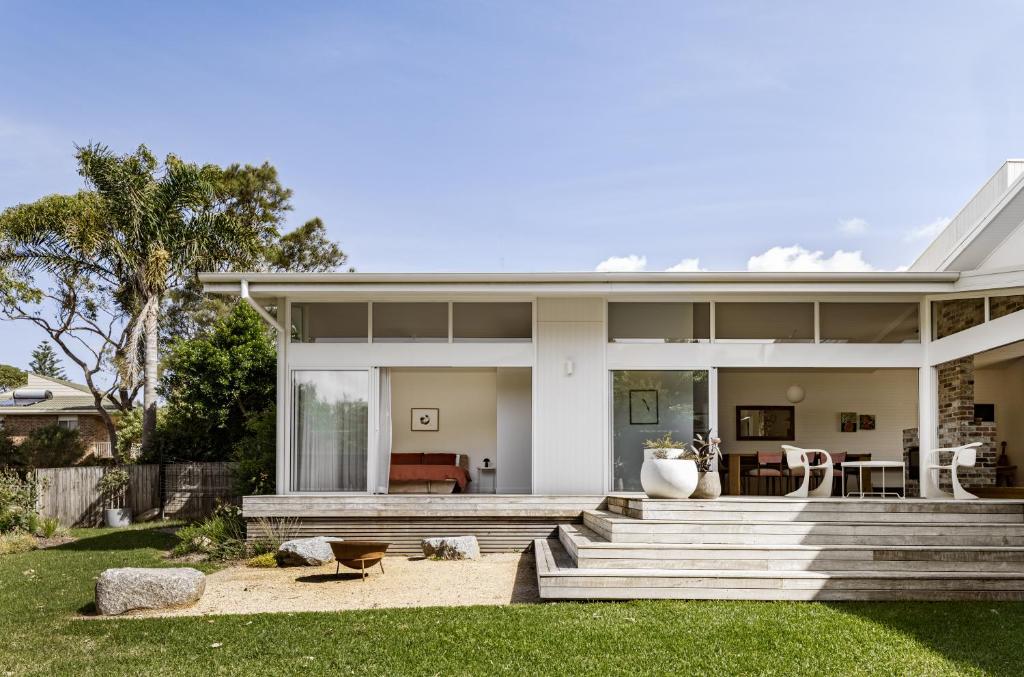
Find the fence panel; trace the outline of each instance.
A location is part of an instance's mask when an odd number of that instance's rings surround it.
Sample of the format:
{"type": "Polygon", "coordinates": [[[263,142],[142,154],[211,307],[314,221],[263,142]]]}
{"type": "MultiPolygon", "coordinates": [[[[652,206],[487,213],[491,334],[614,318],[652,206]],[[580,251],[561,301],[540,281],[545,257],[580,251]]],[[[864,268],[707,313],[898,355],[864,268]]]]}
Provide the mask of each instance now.
{"type": "MultiPolygon", "coordinates": [[[[99,526],[102,521],[103,500],[96,485],[106,470],[102,466],[40,469],[36,471],[39,513],[45,517],[56,517],[64,526],[99,526]]],[[[165,515],[170,518],[197,519],[209,514],[219,501],[240,503],[240,497],[234,492],[233,475],[235,464],[224,462],[206,463],[175,463],[164,465],[165,515]]],[[[137,518],[150,511],[158,509],[160,505],[160,466],[156,464],[128,465],[129,477],[127,504],[137,518]]]]}

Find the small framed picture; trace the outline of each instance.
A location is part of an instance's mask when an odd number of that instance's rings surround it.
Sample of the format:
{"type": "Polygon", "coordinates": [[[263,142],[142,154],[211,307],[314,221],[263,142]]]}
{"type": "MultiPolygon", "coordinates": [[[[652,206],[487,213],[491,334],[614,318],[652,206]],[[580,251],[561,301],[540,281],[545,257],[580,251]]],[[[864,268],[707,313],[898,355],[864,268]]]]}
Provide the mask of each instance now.
{"type": "Polygon", "coordinates": [[[642,424],[655,425],[659,423],[658,399],[658,390],[629,390],[630,424],[642,424]]]}
{"type": "Polygon", "coordinates": [[[847,433],[853,433],[857,431],[858,421],[858,415],[853,412],[840,412],[840,432],[847,433]]]}
{"type": "Polygon", "coordinates": [[[411,431],[439,431],[439,408],[411,408],[411,431]]]}
{"type": "Polygon", "coordinates": [[[861,414],[859,417],[859,429],[863,431],[876,430],[876,416],[874,415],[861,414]]]}

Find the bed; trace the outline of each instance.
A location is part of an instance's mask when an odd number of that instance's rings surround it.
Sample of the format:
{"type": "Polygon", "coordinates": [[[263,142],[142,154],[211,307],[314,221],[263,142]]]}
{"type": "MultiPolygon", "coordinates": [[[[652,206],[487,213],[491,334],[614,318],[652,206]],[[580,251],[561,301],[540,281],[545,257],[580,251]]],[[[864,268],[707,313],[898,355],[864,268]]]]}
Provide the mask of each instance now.
{"type": "Polygon", "coordinates": [[[437,452],[392,453],[389,474],[389,494],[412,494],[416,493],[437,494],[445,494],[465,491],[470,481],[468,457],[464,454],[437,452]]]}

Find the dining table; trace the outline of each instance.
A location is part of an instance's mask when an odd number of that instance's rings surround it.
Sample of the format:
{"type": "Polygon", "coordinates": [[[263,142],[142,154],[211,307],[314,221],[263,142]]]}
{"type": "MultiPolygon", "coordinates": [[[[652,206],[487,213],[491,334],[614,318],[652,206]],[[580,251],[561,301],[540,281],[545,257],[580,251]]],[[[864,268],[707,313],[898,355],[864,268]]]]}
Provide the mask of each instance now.
{"type": "MultiPolygon", "coordinates": [[[[742,478],[741,469],[745,465],[744,461],[750,461],[749,465],[756,467],[757,452],[739,451],[741,452],[722,452],[727,457],[728,477],[727,495],[742,495],[742,478]]],[[[872,454],[868,452],[851,452],[846,454],[846,461],[872,461],[872,454]]],[[[865,473],[864,478],[864,492],[872,491],[871,473],[865,473]]]]}

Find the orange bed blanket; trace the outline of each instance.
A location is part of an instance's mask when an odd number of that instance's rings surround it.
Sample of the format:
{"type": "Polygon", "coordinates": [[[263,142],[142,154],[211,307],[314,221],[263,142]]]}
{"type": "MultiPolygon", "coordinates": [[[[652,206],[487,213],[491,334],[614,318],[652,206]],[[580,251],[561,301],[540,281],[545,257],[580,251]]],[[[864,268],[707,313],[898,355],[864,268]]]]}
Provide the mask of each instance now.
{"type": "Polygon", "coordinates": [[[390,482],[413,481],[432,481],[455,480],[460,491],[464,491],[470,480],[468,472],[459,466],[451,465],[405,464],[391,465],[389,475],[390,482]]]}

